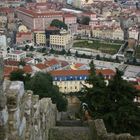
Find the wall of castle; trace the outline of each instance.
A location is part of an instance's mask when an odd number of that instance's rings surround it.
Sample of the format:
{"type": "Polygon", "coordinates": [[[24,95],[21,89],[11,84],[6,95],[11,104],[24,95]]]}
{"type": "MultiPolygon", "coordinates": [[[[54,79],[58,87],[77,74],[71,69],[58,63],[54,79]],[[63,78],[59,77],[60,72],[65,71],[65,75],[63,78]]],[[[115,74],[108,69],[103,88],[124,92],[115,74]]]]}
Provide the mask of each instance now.
{"type": "Polygon", "coordinates": [[[55,126],[56,120],[57,109],[55,104],[52,104],[52,102],[50,98],[44,98],[40,100],[39,101],[39,96],[35,95],[34,96],[32,91],[25,91],[23,82],[15,81],[13,82],[8,82],[8,84],[4,84],[4,89],[5,91],[0,96],[0,140],[48,140],[48,135],[49,129],[54,126],[55,126]]]}
{"type": "Polygon", "coordinates": [[[95,120],[91,120],[88,122],[90,130],[90,133],[91,139],[96,140],[140,140],[140,137],[135,137],[131,135],[128,133],[116,134],[112,133],[108,133],[104,124],[103,120],[102,119],[99,119],[95,120]]]}

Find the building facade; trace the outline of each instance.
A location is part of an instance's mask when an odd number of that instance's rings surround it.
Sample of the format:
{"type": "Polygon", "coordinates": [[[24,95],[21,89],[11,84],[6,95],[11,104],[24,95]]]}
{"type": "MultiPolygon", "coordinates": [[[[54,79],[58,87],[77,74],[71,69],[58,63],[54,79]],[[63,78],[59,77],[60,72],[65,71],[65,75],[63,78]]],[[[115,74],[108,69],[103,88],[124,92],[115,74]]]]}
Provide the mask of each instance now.
{"type": "Polygon", "coordinates": [[[19,8],[16,10],[17,16],[21,21],[22,19],[23,24],[27,26],[30,29],[44,30],[49,26],[52,21],[52,20],[57,19],[61,21],[63,21],[63,19],[62,12],[60,11],[50,11],[46,12],[46,10],[44,11],[39,10],[41,9],[33,9],[31,10],[23,8],[19,8]]]}
{"type": "MultiPolygon", "coordinates": [[[[89,74],[89,70],[57,70],[55,71],[51,71],[50,74],[52,75],[53,79],[53,84],[58,86],[60,91],[67,94],[71,92],[76,92],[80,90],[84,86],[82,85],[91,86],[84,81],[88,78],[89,74]]],[[[96,73],[99,74],[101,73],[104,77],[107,80],[112,78],[115,74],[115,72],[113,70],[109,69],[105,69],[101,70],[97,70],[96,73]]]]}
{"type": "Polygon", "coordinates": [[[19,61],[26,58],[26,52],[20,51],[13,51],[7,54],[8,59],[12,60],[19,61]]]}
{"type": "Polygon", "coordinates": [[[73,41],[73,37],[69,32],[65,30],[61,30],[60,33],[61,34],[55,35],[50,35],[50,47],[56,50],[69,49],[72,45],[73,41]]]}

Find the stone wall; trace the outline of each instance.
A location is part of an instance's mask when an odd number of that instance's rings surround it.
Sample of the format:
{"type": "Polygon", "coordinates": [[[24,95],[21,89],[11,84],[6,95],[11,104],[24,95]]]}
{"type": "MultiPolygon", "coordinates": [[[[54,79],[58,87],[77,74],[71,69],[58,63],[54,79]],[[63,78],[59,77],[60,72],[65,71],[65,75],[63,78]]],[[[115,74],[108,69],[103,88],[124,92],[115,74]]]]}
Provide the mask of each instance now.
{"type": "Polygon", "coordinates": [[[91,120],[88,122],[90,130],[91,139],[94,140],[140,140],[140,139],[139,137],[135,137],[131,136],[129,133],[117,134],[119,135],[112,133],[107,133],[107,131],[105,127],[104,123],[102,119],[99,119],[95,120],[91,120]]]}
{"type": "Polygon", "coordinates": [[[0,97],[0,140],[48,140],[48,133],[50,128],[54,126],[55,126],[56,120],[56,116],[57,112],[56,105],[52,104],[52,102],[50,98],[44,98],[40,100],[39,101],[39,96],[35,95],[33,95],[32,91],[29,91],[25,92],[24,90],[24,86],[23,82],[16,81],[12,82],[8,81],[3,84],[4,88],[3,92],[1,92],[0,97]]]}
{"type": "Polygon", "coordinates": [[[89,132],[89,128],[87,127],[75,127],[77,126],[73,127],[68,127],[62,126],[64,127],[54,127],[50,129],[49,138],[49,140],[90,140],[89,137],[90,139],[89,132]]]}

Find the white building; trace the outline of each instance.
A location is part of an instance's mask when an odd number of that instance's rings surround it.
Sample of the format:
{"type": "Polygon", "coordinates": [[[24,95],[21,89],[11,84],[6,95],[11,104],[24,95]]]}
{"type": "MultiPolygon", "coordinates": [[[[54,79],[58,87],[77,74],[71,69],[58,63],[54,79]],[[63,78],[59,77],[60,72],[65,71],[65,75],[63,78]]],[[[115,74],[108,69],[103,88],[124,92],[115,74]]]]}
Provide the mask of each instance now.
{"type": "Polygon", "coordinates": [[[138,38],[139,31],[136,29],[130,29],[129,32],[129,38],[133,38],[137,40],[138,38]]]}
{"type": "Polygon", "coordinates": [[[7,54],[8,59],[15,60],[15,61],[19,61],[26,58],[26,52],[22,51],[13,51],[7,54]]]}

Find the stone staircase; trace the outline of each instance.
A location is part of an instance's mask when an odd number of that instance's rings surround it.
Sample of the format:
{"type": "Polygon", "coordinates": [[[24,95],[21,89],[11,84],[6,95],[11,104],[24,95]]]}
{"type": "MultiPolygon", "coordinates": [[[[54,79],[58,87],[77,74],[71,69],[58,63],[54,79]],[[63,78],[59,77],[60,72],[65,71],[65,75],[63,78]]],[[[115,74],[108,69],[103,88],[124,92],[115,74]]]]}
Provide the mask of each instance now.
{"type": "Polygon", "coordinates": [[[56,123],[56,127],[51,128],[49,132],[49,140],[90,140],[90,132],[88,127],[83,125],[81,121],[79,120],[66,120],[64,121],[59,121],[56,123]]]}

